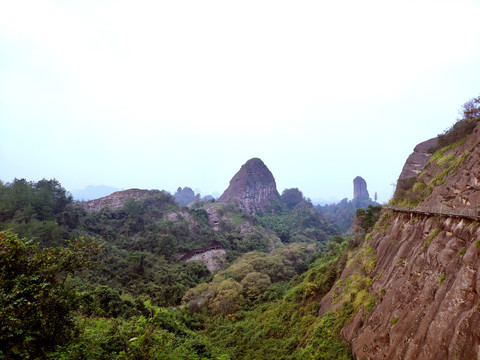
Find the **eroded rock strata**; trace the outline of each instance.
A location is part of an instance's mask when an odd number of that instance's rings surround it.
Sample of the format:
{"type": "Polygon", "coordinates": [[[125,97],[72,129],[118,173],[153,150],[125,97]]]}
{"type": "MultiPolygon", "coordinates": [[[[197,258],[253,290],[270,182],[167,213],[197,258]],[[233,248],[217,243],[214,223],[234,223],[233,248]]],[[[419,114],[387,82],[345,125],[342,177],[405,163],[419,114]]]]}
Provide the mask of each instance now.
{"type": "MultiPolygon", "coordinates": [[[[423,214],[392,209],[385,210],[382,218],[364,244],[363,249],[370,247],[375,251],[375,266],[367,276],[372,280],[368,290],[375,298],[373,307],[368,309],[361,307],[342,331],[343,336],[350,343],[355,359],[401,359],[405,360],[448,359],[479,359],[480,355],[480,227],[477,217],[480,203],[480,125],[465,141],[455,144],[431,157],[431,161],[422,166],[422,173],[417,175],[413,189],[419,201],[412,209],[428,209],[429,213],[423,214]]],[[[333,292],[321,301],[320,309],[325,311],[335,296],[333,292]]],[[[340,279],[349,277],[347,265],[340,279]]]]}
{"type": "Polygon", "coordinates": [[[409,156],[406,161],[399,177],[399,179],[407,178],[416,176],[423,171],[424,166],[426,165],[432,154],[432,149],[437,146],[437,139],[436,137],[420,143],[416,145],[413,151],[409,156]]]}

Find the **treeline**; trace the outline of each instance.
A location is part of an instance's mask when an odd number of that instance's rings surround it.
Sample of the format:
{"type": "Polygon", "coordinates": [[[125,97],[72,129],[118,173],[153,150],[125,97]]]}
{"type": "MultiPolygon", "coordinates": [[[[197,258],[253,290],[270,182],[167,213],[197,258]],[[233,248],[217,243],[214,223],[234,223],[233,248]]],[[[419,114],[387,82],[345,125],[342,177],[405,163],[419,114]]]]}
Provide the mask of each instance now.
{"type": "Polygon", "coordinates": [[[4,184],[0,181],[0,229],[9,229],[23,236],[34,238],[42,246],[54,246],[62,244],[64,240],[72,237],[72,231],[78,227],[80,218],[79,209],[74,206],[72,198],[60,184],[57,180],[43,180],[36,182],[29,182],[24,179],[16,179],[11,183],[4,184]]]}

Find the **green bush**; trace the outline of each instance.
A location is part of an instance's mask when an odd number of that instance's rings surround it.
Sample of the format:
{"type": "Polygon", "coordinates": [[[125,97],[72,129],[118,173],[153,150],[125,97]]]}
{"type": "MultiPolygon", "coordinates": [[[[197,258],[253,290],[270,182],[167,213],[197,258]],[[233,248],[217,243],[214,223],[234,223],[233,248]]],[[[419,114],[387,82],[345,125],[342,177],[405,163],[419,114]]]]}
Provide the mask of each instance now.
{"type": "Polygon", "coordinates": [[[73,313],[78,307],[75,289],[70,286],[68,281],[69,277],[74,271],[89,264],[89,259],[100,251],[98,243],[95,239],[87,240],[83,239],[72,242],[65,248],[40,249],[33,242],[8,232],[0,232],[0,310],[0,358],[22,358],[41,357],[45,352],[58,344],[62,344],[72,340],[75,333],[75,323],[73,319],[73,313]]]}

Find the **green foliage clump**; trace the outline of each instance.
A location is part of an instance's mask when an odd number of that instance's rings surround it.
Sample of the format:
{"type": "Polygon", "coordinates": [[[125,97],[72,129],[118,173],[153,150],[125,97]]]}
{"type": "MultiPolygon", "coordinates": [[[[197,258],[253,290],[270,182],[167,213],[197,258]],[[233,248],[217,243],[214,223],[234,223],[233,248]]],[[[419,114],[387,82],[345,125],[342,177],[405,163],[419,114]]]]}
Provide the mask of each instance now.
{"type": "Polygon", "coordinates": [[[358,209],[356,213],[356,217],[354,221],[355,226],[359,228],[365,232],[371,231],[378,220],[379,220],[382,209],[381,205],[372,206],[374,205],[370,205],[365,209],[358,209]]]}
{"type": "Polygon", "coordinates": [[[471,134],[473,130],[480,121],[480,95],[479,97],[474,98],[463,104],[462,109],[462,118],[458,119],[456,123],[452,127],[448,129],[442,134],[438,136],[438,147],[444,147],[454,143],[462,139],[471,134]]]}
{"type": "Polygon", "coordinates": [[[24,179],[14,179],[13,183],[0,184],[0,230],[9,229],[23,237],[35,238],[37,242],[43,246],[55,246],[62,245],[64,239],[69,238],[71,231],[78,226],[80,211],[74,208],[72,198],[56,179],[48,180],[44,179],[37,182],[29,182],[24,179]]]}
{"type": "Polygon", "coordinates": [[[319,212],[325,216],[325,218],[333,222],[337,226],[341,233],[346,233],[350,231],[354,225],[355,218],[357,210],[362,208],[364,209],[370,206],[377,206],[379,204],[369,199],[358,198],[352,200],[344,199],[336,204],[325,205],[323,206],[318,205],[316,208],[319,212]]]}
{"type": "Polygon", "coordinates": [[[438,234],[443,230],[439,229],[436,229],[429,237],[425,243],[424,242],[423,248],[424,248],[428,247],[430,243],[434,238],[438,236],[438,234]]]}
{"type": "Polygon", "coordinates": [[[147,359],[170,360],[197,360],[201,359],[230,360],[229,356],[211,346],[207,338],[195,331],[201,322],[187,310],[178,310],[152,307],[147,301],[145,305],[148,310],[148,315],[135,317],[130,319],[118,318],[78,317],[77,321],[82,323],[82,328],[76,339],[68,344],[58,346],[52,351],[47,354],[48,358],[65,360],[74,359],[147,359]]]}
{"type": "Polygon", "coordinates": [[[37,244],[9,232],[0,232],[0,358],[27,358],[41,356],[56,345],[64,343],[73,339],[75,332],[75,323],[73,317],[73,313],[78,307],[75,289],[70,285],[69,276],[76,270],[89,265],[90,259],[100,251],[100,247],[96,239],[82,239],[70,242],[68,247],[60,248],[40,249],[37,244]]]}
{"type": "Polygon", "coordinates": [[[258,216],[258,220],[262,226],[272,229],[283,243],[300,242],[325,243],[330,235],[339,235],[339,229],[324,218],[313,206],[310,202],[302,201],[290,210],[278,211],[272,214],[262,214],[258,216]]]}
{"type": "Polygon", "coordinates": [[[422,182],[418,182],[416,177],[409,177],[409,178],[398,179],[394,195],[390,203],[393,205],[407,206],[411,207],[415,206],[423,200],[425,195],[425,191],[426,185],[422,182]]]}
{"type": "MultiPolygon", "coordinates": [[[[210,338],[214,346],[225,351],[231,358],[240,359],[318,359],[351,359],[351,350],[339,332],[361,306],[364,306],[367,311],[371,310],[375,302],[374,297],[367,291],[372,281],[365,274],[370,272],[375,265],[376,254],[369,245],[356,252],[351,268],[351,275],[343,281],[336,281],[347,264],[349,242],[342,239],[335,239],[327,244],[326,248],[317,255],[307,271],[287,282],[278,282],[273,284],[253,301],[245,303],[242,309],[226,316],[218,316],[207,315],[205,334],[210,338]],[[332,295],[333,303],[331,309],[321,316],[317,315],[320,300],[334,287],[332,295]]],[[[243,276],[252,268],[240,260],[229,269],[230,279],[243,276]]]]}
{"type": "Polygon", "coordinates": [[[443,273],[437,282],[438,285],[442,284],[446,278],[446,275],[444,274],[443,273]]]}
{"type": "Polygon", "coordinates": [[[218,273],[209,284],[202,283],[191,289],[183,296],[183,301],[196,310],[203,308],[210,310],[213,314],[224,315],[230,315],[240,310],[242,306],[255,300],[263,294],[272,284],[289,280],[296,274],[296,265],[308,259],[314,251],[315,246],[311,244],[294,243],[277,249],[269,254],[258,252],[251,252],[242,256],[226,269],[218,273]]]}

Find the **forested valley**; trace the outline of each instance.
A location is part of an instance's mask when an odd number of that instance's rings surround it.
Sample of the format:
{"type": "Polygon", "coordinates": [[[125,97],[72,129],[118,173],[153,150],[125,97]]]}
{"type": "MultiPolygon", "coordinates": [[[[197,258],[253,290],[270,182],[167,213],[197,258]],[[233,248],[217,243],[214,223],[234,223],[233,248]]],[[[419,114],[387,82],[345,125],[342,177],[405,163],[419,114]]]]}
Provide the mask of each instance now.
{"type": "MultiPolygon", "coordinates": [[[[342,227],[332,221],[332,216],[318,210],[296,189],[287,189],[266,211],[255,214],[244,212],[235,204],[224,204],[213,200],[197,201],[183,207],[167,192],[157,190],[142,200],[127,199],[120,208],[104,207],[97,211],[86,212],[56,180],[29,181],[15,178],[11,183],[0,183],[0,262],[1,266],[0,325],[0,358],[9,359],[252,359],[351,358],[350,349],[340,336],[340,329],[360,304],[368,304],[365,275],[357,274],[345,296],[353,300],[322,316],[318,316],[320,299],[335,285],[342,270],[379,216],[380,206],[369,205],[355,220],[355,231],[351,231],[354,213],[350,208],[350,222],[343,216],[342,227]],[[185,261],[185,254],[214,244],[225,251],[222,266],[213,273],[200,261],[185,261]]],[[[370,254],[361,254],[362,266],[371,267],[375,260],[370,254]]]]}

